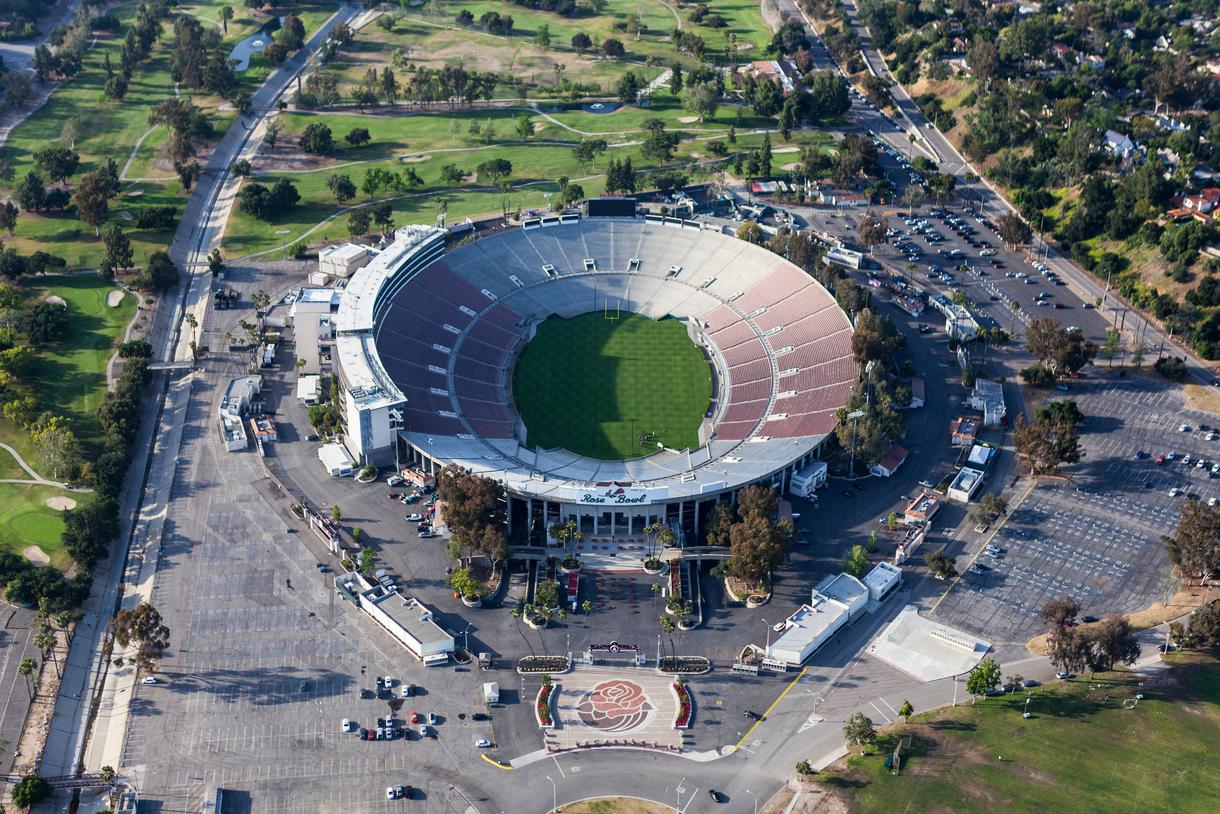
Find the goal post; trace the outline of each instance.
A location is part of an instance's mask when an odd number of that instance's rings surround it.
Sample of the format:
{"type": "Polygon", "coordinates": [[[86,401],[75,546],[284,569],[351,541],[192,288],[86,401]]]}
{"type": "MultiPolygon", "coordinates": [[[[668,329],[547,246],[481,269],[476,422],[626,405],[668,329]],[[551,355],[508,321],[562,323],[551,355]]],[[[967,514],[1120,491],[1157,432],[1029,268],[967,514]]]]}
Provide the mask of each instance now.
{"type": "Polygon", "coordinates": [[[614,308],[612,311],[609,307],[610,303],[609,299],[604,301],[604,318],[611,321],[620,319],[621,309],[619,302],[616,299],[614,308]]]}

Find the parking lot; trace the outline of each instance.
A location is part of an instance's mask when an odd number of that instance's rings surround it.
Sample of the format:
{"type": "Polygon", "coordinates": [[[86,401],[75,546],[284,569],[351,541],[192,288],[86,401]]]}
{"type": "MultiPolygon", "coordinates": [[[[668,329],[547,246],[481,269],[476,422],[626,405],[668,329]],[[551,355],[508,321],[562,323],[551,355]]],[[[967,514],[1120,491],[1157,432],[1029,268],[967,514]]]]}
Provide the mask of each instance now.
{"type": "Polygon", "coordinates": [[[1204,500],[1220,494],[1220,478],[1210,478],[1210,469],[1181,464],[1184,454],[1210,461],[1220,456],[1220,439],[1209,442],[1199,426],[1208,416],[1185,410],[1181,390],[1155,377],[1099,375],[1073,382],[1067,394],[1055,392],[1057,398],[1073,398],[1087,418],[1081,428],[1084,457],[1067,481],[1043,480],[1014,513],[991,543],[1006,551],[1000,559],[984,553],[976,559],[982,573],[967,573],[935,612],[940,620],[1014,643],[1042,631],[1038,614],[1045,600],[1067,593],[1081,602],[1083,613],[1100,617],[1111,612],[1134,612],[1165,596],[1174,587],[1160,536],[1170,532],[1177,522],[1180,505],[1188,493],[1204,500]],[[1157,464],[1156,457],[1175,450],[1177,461],[1157,464]],[[1172,487],[1183,488],[1183,495],[1171,496],[1172,487]],[[1180,433],[1183,422],[1193,430],[1180,433]]]}
{"type": "Polygon", "coordinates": [[[410,784],[416,788],[413,811],[463,811],[466,807],[457,790],[476,800],[488,797],[464,774],[481,753],[474,740],[492,737],[492,722],[473,721],[472,714],[486,711],[479,692],[485,674],[466,668],[427,668],[336,595],[328,575],[314,567],[322,545],[285,510],[292,499],[273,488],[256,454],[226,454],[210,431],[215,386],[205,380],[195,384],[152,600],[171,630],[171,648],[159,664],[156,684],[137,686],[120,771],[134,778],[143,793],[140,809],[198,811],[211,788],[240,788],[252,811],[376,811],[405,803],[385,800],[386,785],[410,784]],[[438,715],[437,737],[368,742],[341,730],[344,717],[368,727],[392,711],[386,701],[361,698],[361,689],[373,689],[375,675],[390,675],[425,688],[419,698],[395,701],[403,714],[413,710],[438,715]]]}

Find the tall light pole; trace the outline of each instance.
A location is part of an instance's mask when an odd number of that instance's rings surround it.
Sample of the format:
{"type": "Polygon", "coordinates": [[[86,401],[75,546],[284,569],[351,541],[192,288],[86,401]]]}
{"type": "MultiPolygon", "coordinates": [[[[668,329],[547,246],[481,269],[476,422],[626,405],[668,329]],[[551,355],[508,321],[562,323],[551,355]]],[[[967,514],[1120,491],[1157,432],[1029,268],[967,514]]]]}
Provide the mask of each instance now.
{"type": "Polygon", "coordinates": [[[749,789],[745,789],[745,793],[751,794],[754,800],[754,814],[757,814],[758,810],[758,798],[756,794],[749,789]]]}
{"type": "Polygon", "coordinates": [[[287,229],[279,229],[274,233],[281,236],[281,241],[282,259],[286,259],[286,235],[290,234],[291,230],[287,229]]]}
{"type": "Polygon", "coordinates": [[[852,445],[851,456],[851,462],[849,472],[849,478],[855,477],[854,464],[857,439],[858,419],[864,416],[864,411],[857,410],[848,414],[847,418],[853,421],[852,445]]]}
{"type": "Polygon", "coordinates": [[[552,813],[557,809],[557,787],[555,781],[548,774],[547,779],[551,782],[553,789],[553,802],[552,813]]]}
{"type": "Polygon", "coordinates": [[[766,642],[765,649],[764,653],[769,650],[769,635],[771,631],[771,627],[768,620],[760,617],[766,626],[766,642]]]}

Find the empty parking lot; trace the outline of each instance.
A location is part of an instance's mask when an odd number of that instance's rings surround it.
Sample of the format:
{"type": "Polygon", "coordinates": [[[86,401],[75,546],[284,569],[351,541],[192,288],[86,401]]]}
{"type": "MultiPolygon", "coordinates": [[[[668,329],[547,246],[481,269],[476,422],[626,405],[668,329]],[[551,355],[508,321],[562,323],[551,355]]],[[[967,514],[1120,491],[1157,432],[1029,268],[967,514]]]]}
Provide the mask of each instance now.
{"type": "Polygon", "coordinates": [[[1174,585],[1160,537],[1176,525],[1181,502],[1191,495],[1204,500],[1220,494],[1220,478],[1210,478],[1210,463],[1220,456],[1220,438],[1208,442],[1207,415],[1186,410],[1180,390],[1154,377],[1102,375],[1073,382],[1068,393],[1055,392],[1055,398],[1075,400],[1086,418],[1081,430],[1084,456],[1067,480],[1043,480],[1012,515],[991,543],[1006,551],[999,559],[985,553],[976,559],[982,573],[967,573],[937,608],[938,619],[1009,642],[1020,642],[1041,631],[1038,613],[1047,599],[1065,594],[1078,598],[1086,615],[1136,611],[1166,597],[1174,585]],[[1157,464],[1157,457],[1173,451],[1177,460],[1157,464]],[[1201,455],[1209,464],[1205,469],[1192,465],[1201,455]],[[1180,463],[1187,453],[1193,458],[1190,467],[1180,463]],[[1175,485],[1183,490],[1178,496],[1169,494],[1175,485]]]}

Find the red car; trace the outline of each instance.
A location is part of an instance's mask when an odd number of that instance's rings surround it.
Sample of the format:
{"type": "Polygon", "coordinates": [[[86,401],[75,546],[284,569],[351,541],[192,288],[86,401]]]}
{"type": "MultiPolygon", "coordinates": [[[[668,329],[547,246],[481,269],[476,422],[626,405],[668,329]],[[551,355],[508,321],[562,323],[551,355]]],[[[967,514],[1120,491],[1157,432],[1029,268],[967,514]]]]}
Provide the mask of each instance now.
{"type": "Polygon", "coordinates": [[[409,716],[410,723],[417,724],[421,722],[421,718],[418,712],[412,711],[409,716]]]}
{"type": "Polygon", "coordinates": [[[1155,461],[1157,465],[1161,465],[1165,462],[1165,457],[1163,454],[1156,457],[1155,461]]]}

